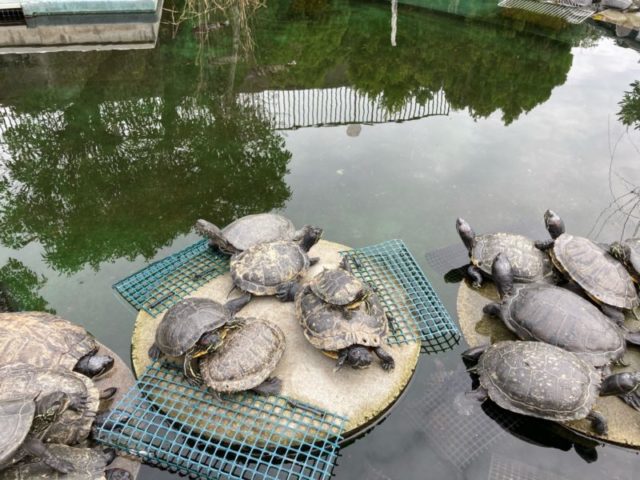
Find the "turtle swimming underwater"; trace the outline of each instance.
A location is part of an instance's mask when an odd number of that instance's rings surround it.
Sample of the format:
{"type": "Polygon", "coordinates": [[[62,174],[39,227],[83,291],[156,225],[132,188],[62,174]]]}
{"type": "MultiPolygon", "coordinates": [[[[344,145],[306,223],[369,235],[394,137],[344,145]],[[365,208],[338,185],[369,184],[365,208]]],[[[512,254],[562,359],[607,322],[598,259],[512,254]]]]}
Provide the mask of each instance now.
{"type": "Polygon", "coordinates": [[[381,359],[381,365],[384,370],[390,370],[394,368],[395,362],[393,358],[382,346],[388,333],[390,320],[386,315],[375,294],[371,294],[357,309],[353,310],[350,319],[345,319],[341,313],[320,299],[307,285],[297,293],[295,300],[296,314],[303,329],[305,337],[315,347],[327,353],[336,351],[338,360],[336,366],[337,370],[346,364],[356,368],[366,368],[372,363],[371,350],[381,359]]]}
{"type": "Polygon", "coordinates": [[[216,392],[235,392],[247,390],[252,390],[258,393],[268,395],[280,393],[281,384],[280,380],[270,376],[284,353],[286,343],[284,334],[278,326],[267,321],[251,318],[245,318],[242,326],[229,333],[222,346],[212,353],[200,359],[200,371],[205,384],[216,392]]]}
{"type": "Polygon", "coordinates": [[[55,315],[44,312],[15,312],[13,313],[0,313],[0,364],[6,364],[16,362],[22,362],[42,367],[58,365],[78,372],[90,377],[98,377],[113,368],[114,359],[109,356],[97,355],[98,345],[93,336],[82,327],[55,315]]]}
{"type": "Polygon", "coordinates": [[[544,215],[545,225],[552,239],[545,241],[536,242],[536,246],[542,250],[548,250],[551,258],[555,266],[572,280],[591,298],[600,305],[604,313],[621,326],[624,322],[624,314],[621,310],[628,310],[636,308],[640,303],[633,280],[625,268],[604,249],[587,238],[575,236],[565,233],[565,225],[561,218],[553,211],[547,210],[544,215]]]}
{"type": "Polygon", "coordinates": [[[244,216],[229,224],[222,230],[212,223],[201,219],[196,222],[195,229],[199,234],[209,238],[210,245],[215,246],[225,253],[232,255],[245,250],[256,244],[282,240],[295,240],[302,237],[305,229],[296,230],[292,222],[283,216],[271,213],[263,213],[244,216]]]}
{"type": "Polygon", "coordinates": [[[484,313],[500,318],[510,330],[523,340],[541,341],[571,351],[590,364],[596,367],[604,367],[621,360],[626,351],[626,342],[640,346],[640,333],[633,333],[622,330],[589,301],[566,289],[548,284],[522,284],[514,285],[511,265],[506,255],[498,254],[493,262],[492,277],[500,295],[502,302],[488,304],[483,308],[484,313]]]}
{"type": "Polygon", "coordinates": [[[278,241],[258,244],[232,257],[230,261],[230,270],[234,285],[243,291],[255,295],[263,296],[276,294],[283,284],[297,280],[311,265],[319,260],[316,258],[310,259],[308,255],[309,250],[318,242],[322,234],[322,230],[314,227],[303,227],[303,236],[298,242],[290,241],[278,241]]]}
{"type": "Polygon", "coordinates": [[[470,225],[463,218],[457,218],[456,223],[456,229],[469,253],[471,264],[467,269],[467,273],[476,288],[482,285],[483,277],[491,278],[491,266],[494,258],[499,252],[503,252],[511,259],[515,281],[522,283],[527,283],[541,281],[551,281],[553,277],[553,266],[549,258],[537,249],[533,241],[522,235],[507,233],[499,233],[476,235],[470,225]]]}
{"type": "Polygon", "coordinates": [[[476,347],[462,353],[466,362],[478,362],[473,371],[479,375],[480,386],[473,392],[481,402],[489,398],[501,407],[517,413],[559,422],[589,418],[596,433],[607,435],[607,420],[593,408],[599,395],[618,395],[634,408],[640,412],[640,373],[621,373],[608,376],[603,380],[599,371],[576,355],[558,347],[540,342],[518,341],[501,341],[490,346],[476,347]]]}
{"type": "Polygon", "coordinates": [[[224,305],[210,299],[193,297],[184,299],[168,309],[156,330],[155,342],[148,352],[151,359],[157,359],[163,354],[172,357],[184,356],[183,363],[183,371],[188,380],[199,385],[202,380],[199,372],[197,359],[214,351],[221,346],[228,331],[241,325],[244,321],[234,318],[235,314],[251,300],[251,295],[244,295],[228,302],[224,305]]]}

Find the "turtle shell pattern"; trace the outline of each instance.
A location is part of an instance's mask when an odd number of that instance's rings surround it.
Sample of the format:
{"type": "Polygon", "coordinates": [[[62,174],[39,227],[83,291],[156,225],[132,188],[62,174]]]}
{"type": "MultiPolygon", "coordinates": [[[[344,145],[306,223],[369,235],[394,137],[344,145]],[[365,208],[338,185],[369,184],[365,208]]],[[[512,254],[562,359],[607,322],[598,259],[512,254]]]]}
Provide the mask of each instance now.
{"type": "Polygon", "coordinates": [[[35,404],[32,397],[23,397],[0,401],[0,468],[11,459],[25,439],[30,429],[35,413],[35,404]]]}
{"type": "Polygon", "coordinates": [[[206,384],[217,392],[234,392],[252,389],[265,381],[276,367],[284,352],[286,343],[284,334],[278,326],[267,321],[248,318],[243,326],[230,332],[225,339],[225,343],[217,350],[200,361],[200,370],[206,384]]]}
{"type": "Polygon", "coordinates": [[[552,252],[553,258],[559,269],[568,275],[594,299],[604,304],[624,309],[632,309],[640,304],[633,280],[624,266],[610,255],[602,248],[587,238],[574,236],[567,234],[562,234],[555,241],[552,252]]]}
{"type": "Polygon", "coordinates": [[[378,347],[382,345],[388,333],[388,323],[383,309],[374,293],[356,309],[352,311],[351,319],[345,319],[342,313],[324,302],[311,291],[304,289],[297,294],[295,301],[296,315],[302,327],[306,338],[316,348],[328,351],[337,351],[355,344],[373,347],[378,347]]]}
{"type": "Polygon", "coordinates": [[[290,241],[277,241],[256,245],[231,258],[230,267],[231,275],[235,285],[243,290],[256,295],[275,295],[280,284],[295,280],[309,268],[310,263],[308,255],[297,243],[290,241]]]}
{"type": "Polygon", "coordinates": [[[289,240],[293,239],[296,229],[292,222],[288,219],[280,215],[268,213],[263,213],[244,216],[225,227],[222,231],[227,241],[239,250],[243,251],[257,244],[282,240],[289,240]]]}
{"type": "Polygon", "coordinates": [[[313,292],[324,301],[333,305],[342,306],[350,304],[360,296],[365,288],[364,284],[356,277],[342,268],[337,268],[333,269],[326,269],[314,276],[309,285],[313,292]]]}
{"type": "Polygon", "coordinates": [[[486,389],[490,398],[501,407],[514,412],[555,421],[565,421],[585,418],[592,409],[598,397],[601,381],[601,373],[574,354],[554,346],[539,342],[514,341],[505,341],[493,344],[481,355],[478,365],[481,386],[486,389]]]}
{"type": "Polygon", "coordinates": [[[84,328],[55,315],[44,312],[16,312],[14,313],[0,313],[0,363],[5,364],[16,362],[22,362],[41,367],[48,367],[58,365],[72,370],[79,359],[97,349],[97,344],[94,338],[84,328]]]}
{"type": "Polygon", "coordinates": [[[604,366],[622,358],[626,350],[626,341],[619,329],[593,304],[568,290],[550,285],[539,284],[523,286],[515,290],[514,294],[506,297],[501,306],[503,317],[507,326],[523,340],[541,341],[575,353],[590,364],[596,366],[604,366]]]}
{"type": "Polygon", "coordinates": [[[73,444],[79,443],[89,437],[95,414],[99,407],[99,392],[91,379],[83,375],[61,367],[43,368],[25,364],[11,364],[0,368],[0,402],[19,396],[32,399],[41,394],[45,395],[57,391],[62,391],[72,396],[81,395],[87,395],[87,400],[85,410],[78,412],[68,409],[49,427],[44,437],[45,441],[54,443],[73,444]]]}
{"type": "Polygon", "coordinates": [[[536,248],[533,241],[522,235],[507,233],[495,233],[476,236],[471,258],[471,262],[483,271],[487,276],[491,276],[492,263],[496,255],[501,252],[507,256],[512,266],[515,281],[525,283],[543,280],[553,274],[553,264],[545,253],[536,248]]]}
{"type": "Polygon", "coordinates": [[[189,349],[195,345],[204,333],[216,330],[226,324],[231,318],[230,312],[221,304],[211,299],[194,297],[185,299],[175,304],[167,310],[156,331],[155,343],[162,352],[173,357],[178,357],[185,354],[189,349]]]}

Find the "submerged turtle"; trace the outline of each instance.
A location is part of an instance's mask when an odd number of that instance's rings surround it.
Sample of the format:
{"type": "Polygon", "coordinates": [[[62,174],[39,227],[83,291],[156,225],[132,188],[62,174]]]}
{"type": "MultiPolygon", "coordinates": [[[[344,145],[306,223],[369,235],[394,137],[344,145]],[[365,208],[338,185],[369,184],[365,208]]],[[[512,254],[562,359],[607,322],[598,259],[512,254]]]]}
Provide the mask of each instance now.
{"type": "Polygon", "coordinates": [[[205,383],[214,391],[227,393],[248,390],[267,395],[280,393],[281,384],[280,379],[269,377],[284,353],[286,343],[284,334],[278,326],[267,321],[247,317],[244,324],[239,328],[229,333],[223,345],[214,352],[200,360],[200,371],[205,383]]]}
{"type": "Polygon", "coordinates": [[[599,303],[604,313],[620,325],[624,324],[624,313],[620,310],[633,309],[640,304],[633,280],[623,265],[617,261],[604,249],[587,238],[574,236],[566,233],[564,223],[560,217],[551,210],[547,210],[544,215],[546,228],[551,236],[551,240],[536,242],[536,246],[543,250],[549,250],[550,256],[555,266],[570,278],[596,302],[599,303]]]}
{"type": "Polygon", "coordinates": [[[185,299],[177,303],[167,310],[156,331],[155,342],[149,351],[149,356],[154,360],[159,358],[163,354],[172,357],[179,357],[184,356],[183,365],[184,376],[194,383],[201,383],[202,379],[198,370],[197,359],[214,351],[221,346],[228,331],[243,324],[243,320],[234,318],[235,314],[249,302],[251,295],[244,295],[230,301],[223,305],[211,299],[194,297],[185,299]]]}
{"type": "Polygon", "coordinates": [[[322,230],[314,227],[303,227],[303,236],[298,242],[290,241],[278,241],[258,244],[232,257],[230,264],[231,275],[235,286],[244,291],[256,295],[275,295],[283,284],[297,280],[311,265],[319,260],[316,258],[310,259],[307,252],[318,242],[322,234],[322,230]]]}
{"type": "Polygon", "coordinates": [[[607,420],[593,408],[599,395],[619,395],[640,412],[640,373],[624,373],[612,375],[602,380],[600,372],[575,354],[546,343],[523,341],[504,341],[488,346],[472,348],[463,353],[463,358],[468,362],[478,362],[473,371],[479,375],[479,386],[474,392],[478,399],[483,401],[489,398],[501,407],[510,411],[539,418],[561,422],[588,418],[592,423],[592,428],[599,434],[607,434],[607,420]],[[635,398],[636,406],[629,402],[626,398],[635,398]]]}
{"type": "Polygon", "coordinates": [[[244,216],[229,224],[222,230],[212,223],[201,219],[196,222],[195,229],[198,233],[208,238],[210,245],[215,246],[225,253],[232,255],[245,250],[257,244],[281,240],[294,240],[302,237],[304,229],[296,230],[292,222],[283,216],[271,213],[263,213],[244,216]]]}
{"type": "Polygon", "coordinates": [[[337,353],[337,370],[346,364],[350,365],[354,368],[366,368],[372,363],[371,350],[380,358],[383,370],[392,370],[395,365],[394,359],[382,346],[388,333],[390,320],[386,315],[375,294],[370,295],[358,308],[353,311],[350,319],[345,319],[342,314],[323,301],[307,285],[298,292],[295,299],[296,313],[297,317],[303,328],[304,334],[308,341],[315,347],[332,356],[337,353]]]}
{"type": "Polygon", "coordinates": [[[608,251],[612,256],[624,264],[630,274],[636,283],[640,282],[640,238],[632,238],[619,242],[615,242],[610,245],[608,251]]]}
{"type": "Polygon", "coordinates": [[[496,255],[500,252],[504,252],[511,260],[513,268],[514,277],[517,282],[526,283],[552,280],[553,274],[553,266],[548,257],[538,250],[533,241],[522,235],[507,233],[498,233],[477,235],[464,219],[458,218],[456,222],[456,229],[468,251],[471,264],[467,269],[467,273],[476,288],[482,286],[483,276],[491,278],[491,265],[496,255]]]}
{"type": "Polygon", "coordinates": [[[42,367],[58,365],[81,373],[89,377],[96,377],[110,370],[113,366],[114,360],[109,356],[97,355],[98,345],[93,336],[82,327],[55,315],[44,312],[15,312],[13,313],[0,313],[0,364],[6,364],[16,362],[22,362],[42,367]]]}
{"type": "Polygon", "coordinates": [[[523,340],[541,341],[571,351],[593,366],[602,367],[621,361],[626,351],[626,342],[640,346],[640,334],[623,331],[590,302],[566,289],[546,284],[524,284],[514,285],[511,266],[507,257],[498,253],[493,263],[492,276],[501,298],[501,303],[492,303],[484,307],[484,313],[500,318],[510,330],[523,340]]]}

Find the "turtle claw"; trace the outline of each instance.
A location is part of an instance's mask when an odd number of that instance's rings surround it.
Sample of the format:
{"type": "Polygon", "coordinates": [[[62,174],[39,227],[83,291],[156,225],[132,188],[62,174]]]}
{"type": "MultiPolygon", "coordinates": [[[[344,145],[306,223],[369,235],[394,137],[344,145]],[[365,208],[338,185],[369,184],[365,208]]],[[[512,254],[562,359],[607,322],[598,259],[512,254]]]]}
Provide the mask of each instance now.
{"type": "Polygon", "coordinates": [[[70,403],[68,409],[81,413],[86,410],[88,405],[89,399],[87,394],[81,394],[73,398],[70,403]]]}
{"type": "Polygon", "coordinates": [[[381,366],[383,370],[388,372],[389,371],[393,370],[395,367],[395,361],[391,360],[392,361],[385,361],[381,363],[381,366]]]}

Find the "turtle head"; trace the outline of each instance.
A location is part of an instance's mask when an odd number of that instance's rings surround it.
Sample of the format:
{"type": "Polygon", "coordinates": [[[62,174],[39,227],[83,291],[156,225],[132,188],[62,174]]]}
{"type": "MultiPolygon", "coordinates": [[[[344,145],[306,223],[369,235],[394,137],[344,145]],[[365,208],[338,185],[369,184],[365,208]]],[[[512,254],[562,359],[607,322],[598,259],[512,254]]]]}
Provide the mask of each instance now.
{"type": "Polygon", "coordinates": [[[195,231],[199,234],[210,239],[218,238],[223,236],[222,232],[217,226],[210,222],[202,219],[198,219],[194,226],[195,231]]]}
{"type": "Polygon", "coordinates": [[[628,263],[630,260],[630,248],[626,245],[625,245],[620,242],[613,242],[609,247],[609,254],[615,258],[619,261],[623,263],[628,263]]]}
{"type": "Polygon", "coordinates": [[[207,332],[202,335],[194,348],[194,353],[190,356],[193,358],[198,358],[210,354],[219,348],[223,343],[225,337],[228,330],[223,328],[224,329],[207,332]]]}
{"type": "Polygon", "coordinates": [[[558,238],[561,234],[565,233],[565,226],[563,220],[556,213],[549,209],[545,211],[544,216],[545,226],[550,235],[554,240],[558,238]]]}
{"type": "Polygon", "coordinates": [[[43,420],[48,423],[53,421],[69,408],[71,401],[70,397],[65,392],[57,391],[36,398],[36,409],[35,416],[43,420]]]}
{"type": "Polygon", "coordinates": [[[459,217],[456,221],[456,227],[457,231],[465,246],[470,254],[475,242],[475,233],[469,224],[463,219],[459,217]]]}
{"type": "Polygon", "coordinates": [[[307,252],[319,241],[323,233],[323,229],[309,225],[305,225],[301,230],[301,235],[300,244],[303,249],[307,252]]]}
{"type": "Polygon", "coordinates": [[[106,355],[97,355],[93,353],[83,356],[76,364],[73,370],[91,378],[96,378],[109,371],[114,366],[114,361],[113,357],[106,355]]]}
{"type": "Polygon", "coordinates": [[[494,259],[492,265],[492,278],[498,290],[498,291],[501,298],[512,293],[513,287],[513,270],[510,261],[506,255],[502,253],[498,253],[494,259]]]}
{"type": "Polygon", "coordinates": [[[601,387],[600,394],[601,396],[630,394],[637,391],[640,387],[640,372],[623,372],[608,376],[604,380],[601,387]]]}
{"type": "Polygon", "coordinates": [[[364,346],[358,345],[354,345],[347,349],[346,363],[355,369],[361,369],[366,368],[372,363],[373,359],[369,348],[364,346]]]}

